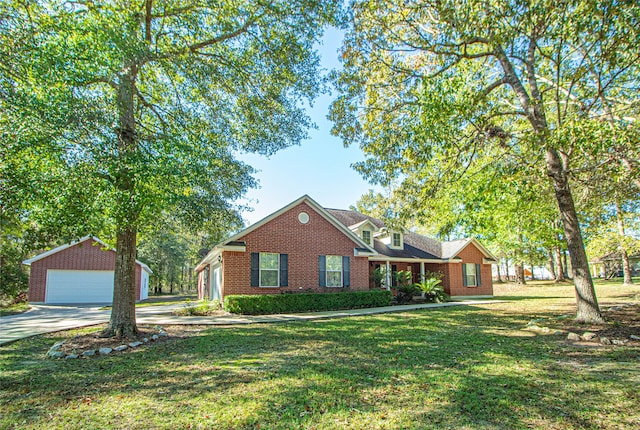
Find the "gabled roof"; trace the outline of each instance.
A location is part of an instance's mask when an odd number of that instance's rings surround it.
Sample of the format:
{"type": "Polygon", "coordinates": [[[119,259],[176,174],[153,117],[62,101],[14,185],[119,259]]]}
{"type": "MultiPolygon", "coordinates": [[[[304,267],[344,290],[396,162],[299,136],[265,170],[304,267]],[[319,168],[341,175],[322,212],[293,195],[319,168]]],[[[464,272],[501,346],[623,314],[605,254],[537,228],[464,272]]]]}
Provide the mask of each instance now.
{"type": "MultiPolygon", "coordinates": [[[[470,238],[446,242],[441,242],[435,239],[409,231],[404,231],[404,249],[393,249],[378,239],[374,239],[374,246],[379,255],[395,259],[409,259],[439,261],[459,261],[458,254],[472,243],[477,247],[488,260],[497,262],[497,260],[489,251],[474,238],[470,238]]],[[[336,218],[346,225],[353,226],[369,222],[377,227],[378,229],[383,230],[385,226],[383,221],[354,211],[346,210],[328,209],[336,218]]]]}
{"type": "MultiPolygon", "coordinates": [[[[31,258],[23,261],[22,263],[29,266],[34,262],[42,259],[62,251],[76,245],[84,242],[91,239],[100,244],[102,247],[114,252],[116,251],[107,245],[107,244],[96,237],[92,236],[86,236],[79,239],[52,249],[31,258]]],[[[145,264],[139,261],[140,260],[135,260],[137,264],[141,266],[144,270],[151,274],[152,272],[150,268],[145,264]]]]}
{"type": "Polygon", "coordinates": [[[376,254],[375,249],[366,243],[356,234],[347,227],[347,225],[338,220],[331,212],[320,205],[307,195],[303,196],[257,222],[242,230],[223,241],[215,245],[213,249],[206,255],[196,267],[194,271],[199,271],[207,262],[211,261],[222,251],[224,247],[234,242],[236,242],[243,237],[293,208],[304,202],[317,212],[321,216],[353,241],[356,245],[355,250],[361,255],[372,254],[376,254]]]}
{"type": "Polygon", "coordinates": [[[468,245],[472,243],[479,249],[486,259],[491,260],[497,263],[497,260],[488,249],[484,247],[481,243],[474,238],[466,238],[468,239],[463,239],[445,242],[442,243],[442,258],[447,259],[456,257],[459,253],[463,251],[468,245]]]}

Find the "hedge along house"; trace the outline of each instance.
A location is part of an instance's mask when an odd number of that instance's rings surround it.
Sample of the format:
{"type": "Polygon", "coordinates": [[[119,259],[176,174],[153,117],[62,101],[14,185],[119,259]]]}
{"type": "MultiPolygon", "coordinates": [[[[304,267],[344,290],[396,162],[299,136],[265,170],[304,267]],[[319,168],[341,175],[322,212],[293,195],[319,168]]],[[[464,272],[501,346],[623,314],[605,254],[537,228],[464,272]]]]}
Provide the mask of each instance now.
{"type": "MultiPolygon", "coordinates": [[[[51,304],[92,303],[101,304],[112,303],[113,299],[115,259],[117,253],[96,237],[87,236],[74,242],[60,246],[24,261],[23,264],[30,266],[29,290],[28,295],[30,302],[51,304]]],[[[152,273],[148,266],[136,260],[136,300],[145,300],[148,296],[149,275],[152,273]]]]}
{"type": "Polygon", "coordinates": [[[492,296],[491,264],[497,260],[475,239],[441,243],[433,239],[410,232],[387,230],[382,221],[351,211],[325,209],[308,196],[304,196],[215,246],[197,266],[199,298],[223,300],[225,296],[235,294],[276,294],[282,292],[310,291],[323,292],[368,290],[373,287],[370,283],[371,274],[376,268],[385,267],[387,275],[384,285],[387,289],[394,284],[393,272],[407,270],[413,272],[413,281],[418,282],[427,270],[442,272],[445,291],[452,296],[492,296]]]}

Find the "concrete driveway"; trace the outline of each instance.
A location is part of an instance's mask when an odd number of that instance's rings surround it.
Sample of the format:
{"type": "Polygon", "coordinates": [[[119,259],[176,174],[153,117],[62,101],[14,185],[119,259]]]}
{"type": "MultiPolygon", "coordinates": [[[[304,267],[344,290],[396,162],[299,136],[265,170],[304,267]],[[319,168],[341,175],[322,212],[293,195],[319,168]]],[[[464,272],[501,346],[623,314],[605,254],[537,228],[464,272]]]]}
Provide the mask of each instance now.
{"type": "MultiPolygon", "coordinates": [[[[136,308],[136,321],[140,324],[149,324],[170,325],[177,324],[218,325],[225,326],[241,324],[268,323],[295,321],[306,321],[378,314],[403,312],[422,309],[429,309],[447,307],[498,303],[502,300],[464,300],[455,302],[388,306],[384,307],[318,312],[254,316],[244,315],[226,315],[198,317],[194,316],[171,316],[171,310],[186,306],[184,303],[143,307],[136,308]]],[[[32,310],[22,314],[0,318],[0,345],[35,335],[93,325],[109,322],[111,310],[101,310],[96,306],[66,306],[32,305],[32,310]]]]}
{"type": "MultiPolygon", "coordinates": [[[[59,305],[31,305],[32,309],[24,313],[0,318],[0,345],[24,338],[40,334],[104,323],[109,321],[111,310],[100,310],[101,305],[69,305],[65,306],[59,305]]],[[[142,307],[136,309],[137,319],[144,316],[161,315],[170,312],[174,309],[185,305],[179,304],[142,307]]]]}

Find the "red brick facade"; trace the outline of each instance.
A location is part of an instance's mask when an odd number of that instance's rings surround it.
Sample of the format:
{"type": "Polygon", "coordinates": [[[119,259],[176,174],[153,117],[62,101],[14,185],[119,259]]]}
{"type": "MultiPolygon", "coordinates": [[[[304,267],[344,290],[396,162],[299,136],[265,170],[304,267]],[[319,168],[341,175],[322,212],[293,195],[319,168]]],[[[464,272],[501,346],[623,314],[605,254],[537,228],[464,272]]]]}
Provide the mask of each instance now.
{"type": "MultiPolygon", "coordinates": [[[[46,282],[48,269],[72,270],[114,270],[115,264],[115,251],[105,248],[90,237],[83,241],[31,263],[28,296],[30,302],[44,302],[46,297],[46,282]]],[[[140,300],[140,291],[142,271],[141,265],[137,264],[135,276],[136,280],[136,300],[140,300]]]]}
{"type": "MultiPolygon", "coordinates": [[[[493,295],[492,275],[491,264],[483,264],[484,255],[472,241],[457,255],[464,263],[481,264],[481,286],[463,286],[462,263],[425,263],[425,271],[443,273],[442,285],[446,293],[451,296],[489,296],[493,295]]],[[[411,270],[413,277],[413,282],[420,282],[420,263],[396,262],[390,262],[390,266],[395,266],[395,271],[402,271],[411,270]]],[[[370,271],[372,272],[378,266],[385,267],[384,256],[381,261],[370,261],[370,271]]]]}
{"type": "MultiPolygon", "coordinates": [[[[288,291],[304,292],[308,291],[323,292],[370,290],[370,275],[377,266],[386,266],[386,259],[390,259],[390,266],[396,271],[412,270],[414,283],[420,281],[420,259],[412,257],[388,257],[382,253],[370,256],[354,256],[354,249],[365,245],[353,237],[347,225],[356,226],[360,213],[354,217],[343,211],[334,211],[337,215],[331,215],[306,196],[273,214],[270,218],[239,233],[208,255],[198,267],[198,288],[199,298],[211,296],[210,286],[220,284],[220,295],[223,300],[226,295],[247,294],[276,294],[288,291]],[[265,253],[288,254],[288,285],[279,287],[262,287],[252,286],[251,267],[253,253],[265,253]],[[319,258],[322,254],[349,257],[350,269],[350,286],[341,288],[319,287],[319,258]],[[309,215],[309,219],[306,223],[299,221],[299,215],[303,212],[309,215]],[[338,224],[328,221],[323,215],[336,216],[338,224]],[[214,275],[213,267],[222,267],[220,276],[214,275]]],[[[462,263],[424,263],[425,270],[444,273],[443,284],[446,293],[452,296],[489,296],[493,295],[491,265],[482,263],[488,257],[474,241],[469,241],[455,257],[465,263],[481,265],[481,286],[463,286],[462,263]]],[[[438,257],[421,259],[423,261],[432,261],[438,257]]]]}
{"type": "MultiPolygon", "coordinates": [[[[367,257],[354,257],[354,248],[360,246],[306,203],[302,202],[236,240],[246,242],[246,252],[223,251],[222,256],[222,297],[233,294],[277,294],[284,291],[309,291],[324,292],[368,290],[369,269],[367,257]],[[259,287],[251,286],[251,256],[253,252],[264,252],[288,254],[288,287],[259,287]],[[350,288],[319,287],[319,255],[331,255],[348,256],[350,260],[350,288]],[[309,222],[303,225],[297,217],[303,211],[309,215],[309,222]]],[[[205,290],[203,283],[205,270],[201,270],[198,277],[199,291],[205,290]]]]}
{"type": "Polygon", "coordinates": [[[470,243],[456,256],[463,260],[463,263],[427,264],[425,266],[426,269],[430,271],[439,271],[445,274],[443,278],[443,286],[446,293],[451,296],[493,296],[492,271],[491,264],[483,264],[484,254],[476,247],[474,243],[470,243]],[[480,264],[481,273],[480,273],[481,285],[480,286],[464,286],[462,265],[464,263],[480,264]]]}

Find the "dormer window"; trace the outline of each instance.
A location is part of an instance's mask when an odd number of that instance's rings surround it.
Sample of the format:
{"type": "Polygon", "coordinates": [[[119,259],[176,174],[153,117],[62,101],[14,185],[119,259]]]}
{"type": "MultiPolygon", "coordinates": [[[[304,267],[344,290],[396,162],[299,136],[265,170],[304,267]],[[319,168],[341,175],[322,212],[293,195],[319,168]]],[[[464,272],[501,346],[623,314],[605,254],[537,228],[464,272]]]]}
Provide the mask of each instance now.
{"type": "Polygon", "coordinates": [[[400,248],[402,245],[401,238],[401,234],[399,233],[394,233],[396,232],[392,233],[392,246],[395,248],[400,248]]]}
{"type": "Polygon", "coordinates": [[[371,231],[369,230],[363,230],[362,233],[362,238],[364,242],[368,245],[371,245],[371,231]]]}

